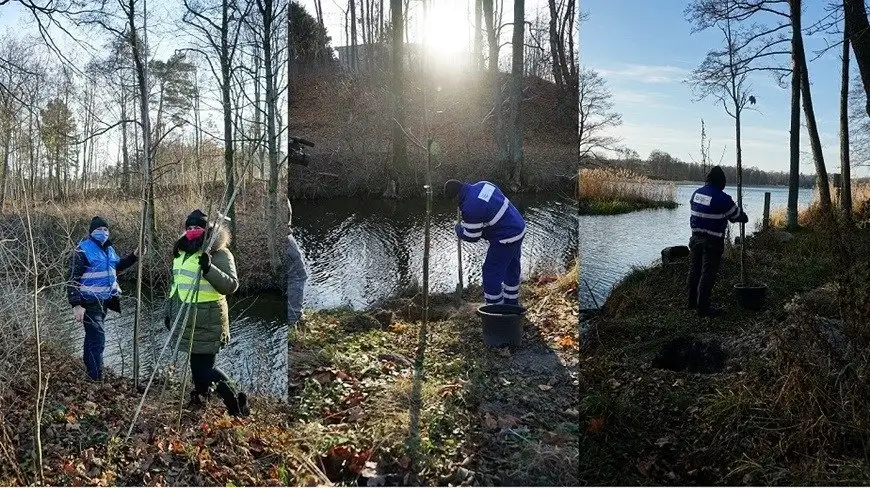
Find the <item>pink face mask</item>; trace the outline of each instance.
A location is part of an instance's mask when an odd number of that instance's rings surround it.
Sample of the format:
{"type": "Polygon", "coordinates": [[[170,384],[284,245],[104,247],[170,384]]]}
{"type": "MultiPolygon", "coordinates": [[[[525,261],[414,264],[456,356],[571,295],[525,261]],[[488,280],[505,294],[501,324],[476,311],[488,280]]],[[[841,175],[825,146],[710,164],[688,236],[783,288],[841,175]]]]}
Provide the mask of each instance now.
{"type": "Polygon", "coordinates": [[[185,234],[188,240],[193,241],[198,239],[204,235],[205,229],[197,227],[197,228],[188,229],[185,234]]]}

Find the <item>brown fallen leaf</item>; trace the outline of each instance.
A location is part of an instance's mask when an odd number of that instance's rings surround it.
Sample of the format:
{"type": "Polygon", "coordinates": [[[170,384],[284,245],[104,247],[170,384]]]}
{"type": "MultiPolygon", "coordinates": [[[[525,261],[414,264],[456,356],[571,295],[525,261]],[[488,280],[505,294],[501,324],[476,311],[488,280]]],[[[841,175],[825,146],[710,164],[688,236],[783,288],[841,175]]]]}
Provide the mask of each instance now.
{"type": "Polygon", "coordinates": [[[486,413],[483,420],[484,424],[488,429],[492,430],[496,430],[499,426],[498,422],[490,413],[486,413]]]}
{"type": "Polygon", "coordinates": [[[498,427],[503,428],[501,429],[513,428],[519,425],[520,419],[511,415],[506,415],[502,416],[499,416],[497,420],[498,427]]]}

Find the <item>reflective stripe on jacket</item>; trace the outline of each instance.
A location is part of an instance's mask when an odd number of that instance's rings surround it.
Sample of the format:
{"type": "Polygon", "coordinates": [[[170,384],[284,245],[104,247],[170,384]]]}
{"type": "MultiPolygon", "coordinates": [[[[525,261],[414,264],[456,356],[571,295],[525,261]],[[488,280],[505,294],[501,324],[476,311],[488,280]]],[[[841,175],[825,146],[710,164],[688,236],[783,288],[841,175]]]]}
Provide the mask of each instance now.
{"type": "Polygon", "coordinates": [[[497,242],[501,244],[511,244],[522,239],[526,230],[525,222],[520,213],[496,185],[486,181],[482,181],[474,184],[464,184],[459,195],[459,205],[461,213],[461,221],[457,229],[457,234],[461,239],[472,242],[482,238],[491,242],[497,242]]]}
{"type": "Polygon", "coordinates": [[[724,238],[728,221],[736,221],[743,215],[743,211],[736,205],[731,197],[723,191],[712,185],[707,184],[694,192],[690,200],[691,211],[690,224],[693,234],[699,234],[708,235],[719,238],[724,238]]]}
{"type": "Polygon", "coordinates": [[[206,280],[204,276],[200,276],[197,293],[197,278],[200,274],[200,268],[198,259],[202,252],[198,252],[191,254],[182,252],[173,261],[173,284],[170,293],[170,297],[178,293],[179,299],[187,303],[204,303],[217,301],[223,296],[206,280]]]}
{"type": "Polygon", "coordinates": [[[79,242],[79,247],[85,255],[88,265],[81,277],[78,284],[78,290],[84,300],[107,300],[112,297],[120,294],[120,288],[117,281],[116,269],[120,260],[112,245],[103,250],[92,238],[86,238],[79,242]]]}

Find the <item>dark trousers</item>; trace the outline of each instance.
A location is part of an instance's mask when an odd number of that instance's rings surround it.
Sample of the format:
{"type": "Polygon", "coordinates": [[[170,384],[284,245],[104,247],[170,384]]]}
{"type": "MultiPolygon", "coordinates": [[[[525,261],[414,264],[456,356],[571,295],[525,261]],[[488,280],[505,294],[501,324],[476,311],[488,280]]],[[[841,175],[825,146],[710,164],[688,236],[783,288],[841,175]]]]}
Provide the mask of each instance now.
{"type": "Polygon", "coordinates": [[[83,322],[85,333],[83,344],[83,360],[89,377],[94,380],[102,380],[103,355],[105,344],[105,334],[103,326],[106,313],[106,308],[102,302],[92,302],[84,305],[85,311],[83,322]]]}
{"type": "Polygon", "coordinates": [[[229,378],[215,366],[216,354],[190,354],[190,360],[191,374],[195,392],[206,397],[212,384],[216,384],[217,391],[223,400],[228,410],[232,414],[238,412],[239,407],[236,393],[230,385],[229,378]]]}
{"type": "Polygon", "coordinates": [[[691,266],[688,277],[687,283],[689,295],[689,307],[698,309],[701,314],[710,310],[711,293],[715,283],[717,273],[721,263],[724,250],[724,241],[720,238],[704,235],[693,235],[689,242],[691,266]]]}

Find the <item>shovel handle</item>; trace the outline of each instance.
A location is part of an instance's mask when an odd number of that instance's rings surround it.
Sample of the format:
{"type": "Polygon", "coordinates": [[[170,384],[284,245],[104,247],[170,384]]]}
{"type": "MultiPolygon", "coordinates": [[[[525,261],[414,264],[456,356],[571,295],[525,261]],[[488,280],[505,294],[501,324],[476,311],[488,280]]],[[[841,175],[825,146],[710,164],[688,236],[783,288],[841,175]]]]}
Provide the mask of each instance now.
{"type": "MultiPolygon", "coordinates": [[[[462,241],[457,235],[457,246],[458,268],[458,287],[460,290],[464,289],[463,271],[462,252],[462,241]]],[[[457,208],[457,224],[461,224],[461,209],[457,208]]]]}

